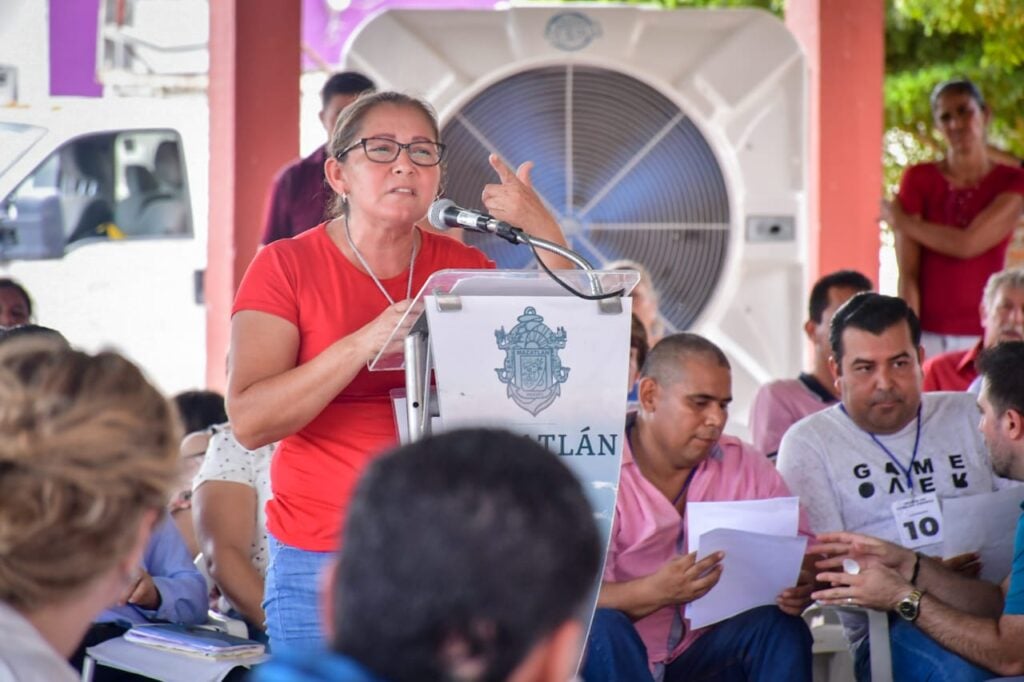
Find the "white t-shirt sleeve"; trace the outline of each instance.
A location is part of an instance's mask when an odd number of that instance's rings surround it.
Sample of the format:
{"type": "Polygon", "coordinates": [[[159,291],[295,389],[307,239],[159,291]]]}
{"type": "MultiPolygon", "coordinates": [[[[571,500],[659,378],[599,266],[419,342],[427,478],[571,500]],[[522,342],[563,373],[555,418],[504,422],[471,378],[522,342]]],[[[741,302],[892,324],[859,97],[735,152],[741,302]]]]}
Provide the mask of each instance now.
{"type": "Polygon", "coordinates": [[[809,517],[811,528],[815,534],[832,531],[843,530],[843,523],[835,492],[832,487],[829,474],[823,460],[823,453],[818,445],[814,432],[805,423],[796,425],[787,431],[781,442],[777,462],[777,468],[793,495],[798,496],[809,517]]]}

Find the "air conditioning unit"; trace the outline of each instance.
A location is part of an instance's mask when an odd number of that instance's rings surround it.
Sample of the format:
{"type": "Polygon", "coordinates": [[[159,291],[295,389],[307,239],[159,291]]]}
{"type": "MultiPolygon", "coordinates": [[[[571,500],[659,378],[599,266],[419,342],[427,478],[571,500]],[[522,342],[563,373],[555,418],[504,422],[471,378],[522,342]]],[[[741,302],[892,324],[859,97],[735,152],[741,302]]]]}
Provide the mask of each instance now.
{"type": "MultiPolygon", "coordinates": [[[[660,311],[668,331],[693,330],[721,345],[732,361],[734,401],[729,431],[745,437],[748,405],[758,385],[770,379],[797,375],[802,359],[807,243],[806,177],[806,63],[796,40],[776,17],[757,9],[713,10],[561,5],[557,7],[519,6],[491,11],[388,10],[367,21],[349,42],[344,66],[369,74],[381,87],[422,95],[438,109],[449,154],[445,193],[459,205],[479,208],[482,185],[497,181],[486,157],[496,151],[513,166],[535,160],[534,185],[559,220],[575,248],[598,266],[621,257],[640,261],[650,269],[660,296],[660,311]]],[[[485,236],[466,235],[502,267],[522,267],[532,259],[528,251],[485,236]]]]}

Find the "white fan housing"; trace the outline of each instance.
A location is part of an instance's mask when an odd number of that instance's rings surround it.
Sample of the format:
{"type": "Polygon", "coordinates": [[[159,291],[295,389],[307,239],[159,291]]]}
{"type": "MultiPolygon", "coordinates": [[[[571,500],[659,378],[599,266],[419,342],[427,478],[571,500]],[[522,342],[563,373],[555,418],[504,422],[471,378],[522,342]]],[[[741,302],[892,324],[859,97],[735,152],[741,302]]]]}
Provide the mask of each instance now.
{"type": "MultiPolygon", "coordinates": [[[[660,296],[660,311],[668,331],[693,330],[721,345],[732,361],[734,402],[728,431],[745,437],[749,401],[761,382],[797,375],[802,357],[807,243],[805,192],[807,66],[797,42],[780,21],[762,10],[661,10],[652,8],[562,5],[517,7],[492,11],[388,10],[367,21],[349,42],[344,66],[368,73],[381,87],[422,95],[437,108],[449,153],[445,192],[460,205],[479,208],[482,186],[497,181],[486,154],[497,151],[512,166],[534,160],[533,184],[562,224],[574,247],[596,265],[628,257],[648,265],[660,296]]],[[[520,267],[530,260],[529,253],[494,239],[477,240],[466,238],[486,251],[503,267],[520,267]]]]}

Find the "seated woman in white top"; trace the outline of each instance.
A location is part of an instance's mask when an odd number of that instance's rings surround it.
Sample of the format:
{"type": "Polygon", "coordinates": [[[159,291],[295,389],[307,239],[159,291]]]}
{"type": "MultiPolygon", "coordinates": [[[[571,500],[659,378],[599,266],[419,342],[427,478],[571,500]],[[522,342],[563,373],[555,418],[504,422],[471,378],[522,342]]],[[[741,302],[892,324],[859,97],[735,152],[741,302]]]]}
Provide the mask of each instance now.
{"type": "Polygon", "coordinates": [[[215,427],[200,469],[193,482],[192,511],[198,539],[209,573],[223,597],[217,609],[230,614],[232,609],[246,621],[251,639],[264,640],[265,619],[262,604],[268,555],[265,506],[271,495],[270,478],[270,464],[275,445],[267,445],[250,452],[237,442],[228,423],[215,427]]]}
{"type": "Polygon", "coordinates": [[[135,584],[140,560],[152,527],[167,502],[177,471],[180,432],[175,411],[132,363],[109,351],[93,356],[70,350],[61,341],[37,336],[0,343],[0,633],[0,680],[62,682],[80,679],[65,660],[73,652],[95,616],[106,607],[124,599],[135,584]]]}

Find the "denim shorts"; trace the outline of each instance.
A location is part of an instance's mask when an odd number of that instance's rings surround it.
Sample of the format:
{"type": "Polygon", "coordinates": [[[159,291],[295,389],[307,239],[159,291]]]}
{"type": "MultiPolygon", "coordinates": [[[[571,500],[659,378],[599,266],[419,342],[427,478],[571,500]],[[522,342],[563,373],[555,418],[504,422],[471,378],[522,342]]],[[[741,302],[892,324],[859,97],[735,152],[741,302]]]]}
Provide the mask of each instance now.
{"type": "Polygon", "coordinates": [[[321,574],[333,559],[334,553],[303,550],[283,543],[268,533],[269,551],[269,562],[265,582],[264,608],[270,645],[274,650],[323,648],[326,644],[320,619],[321,614],[319,593],[321,585],[321,574]]]}

